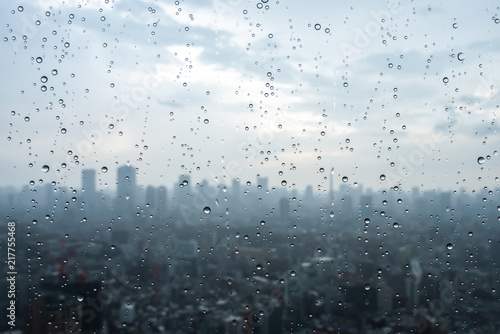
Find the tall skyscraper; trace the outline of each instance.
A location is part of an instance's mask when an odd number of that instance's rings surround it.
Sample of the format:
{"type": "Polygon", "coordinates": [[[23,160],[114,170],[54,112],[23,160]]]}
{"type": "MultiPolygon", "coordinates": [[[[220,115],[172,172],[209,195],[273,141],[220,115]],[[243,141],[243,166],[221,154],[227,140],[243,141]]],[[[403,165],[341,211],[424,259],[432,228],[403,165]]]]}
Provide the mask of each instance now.
{"type": "Polygon", "coordinates": [[[167,209],[167,189],[165,186],[161,186],[158,188],[157,199],[157,207],[160,217],[162,217],[166,215],[167,209]]]}
{"type": "Polygon", "coordinates": [[[96,189],[96,171],[92,169],[85,169],[83,170],[82,171],[82,191],[83,191],[85,195],[93,196],[94,193],[95,195],[96,189]]]}
{"type": "Polygon", "coordinates": [[[128,214],[134,211],[137,204],[136,197],[136,171],[134,167],[130,166],[120,166],[117,171],[117,183],[116,204],[116,208],[119,214],[128,214]]]}
{"type": "Polygon", "coordinates": [[[329,205],[333,206],[334,204],[334,195],[333,184],[334,172],[334,168],[332,168],[331,171],[329,179],[329,205]]]}
{"type": "Polygon", "coordinates": [[[86,213],[93,212],[97,203],[96,188],[96,171],[92,169],[83,169],[82,172],[82,198],[85,203],[85,207],[86,213]]]}

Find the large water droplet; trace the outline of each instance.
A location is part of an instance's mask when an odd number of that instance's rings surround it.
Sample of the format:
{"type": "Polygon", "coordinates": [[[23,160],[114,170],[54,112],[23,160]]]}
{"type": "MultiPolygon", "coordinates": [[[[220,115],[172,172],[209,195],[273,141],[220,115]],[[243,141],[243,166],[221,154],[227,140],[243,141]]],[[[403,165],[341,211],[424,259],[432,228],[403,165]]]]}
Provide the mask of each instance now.
{"type": "Polygon", "coordinates": [[[380,180],[384,181],[386,178],[387,177],[383,174],[381,175],[380,176],[380,180]]]}
{"type": "Polygon", "coordinates": [[[101,172],[103,173],[107,173],[108,169],[106,166],[104,166],[101,168],[101,172]]]}
{"type": "Polygon", "coordinates": [[[485,162],[485,158],[481,156],[481,157],[478,158],[477,161],[479,164],[483,164],[485,162]]]}
{"type": "Polygon", "coordinates": [[[204,208],[203,211],[205,214],[209,214],[211,212],[211,208],[207,206],[207,207],[204,208]]]}
{"type": "Polygon", "coordinates": [[[45,173],[47,173],[50,169],[48,165],[43,165],[42,167],[42,171],[45,173]]]}
{"type": "Polygon", "coordinates": [[[452,243],[448,243],[446,246],[447,249],[450,250],[453,248],[453,244],[452,243]]]}
{"type": "Polygon", "coordinates": [[[457,59],[460,61],[463,61],[465,58],[465,56],[463,52],[459,52],[457,55],[457,59]]]}

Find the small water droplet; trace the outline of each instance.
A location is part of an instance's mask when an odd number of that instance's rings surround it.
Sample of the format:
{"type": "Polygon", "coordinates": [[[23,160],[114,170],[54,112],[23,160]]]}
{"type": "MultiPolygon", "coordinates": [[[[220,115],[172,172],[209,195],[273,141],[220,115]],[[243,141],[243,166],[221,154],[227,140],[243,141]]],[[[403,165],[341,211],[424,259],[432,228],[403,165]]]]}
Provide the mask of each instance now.
{"type": "Polygon", "coordinates": [[[443,83],[445,83],[445,84],[449,82],[449,78],[448,77],[444,77],[443,79],[443,83]]]}
{"type": "Polygon", "coordinates": [[[453,248],[453,244],[452,243],[448,243],[446,246],[447,249],[450,250],[453,248]]]}
{"type": "Polygon", "coordinates": [[[37,57],[36,60],[37,63],[42,63],[43,61],[42,57],[37,57]]]}
{"type": "Polygon", "coordinates": [[[203,211],[205,214],[209,214],[211,212],[211,208],[207,206],[207,207],[204,208],[203,211]]]}
{"type": "Polygon", "coordinates": [[[77,297],[77,300],[81,302],[82,301],[84,300],[84,296],[81,294],[80,293],[77,297]]]}
{"type": "Polygon", "coordinates": [[[293,278],[296,274],[296,272],[292,270],[290,273],[290,274],[293,278]]]}
{"type": "Polygon", "coordinates": [[[316,23],[314,27],[316,30],[320,30],[321,28],[321,24],[317,23],[317,25],[316,23]]]}
{"type": "Polygon", "coordinates": [[[481,158],[480,156],[477,160],[478,164],[483,164],[485,162],[485,158],[481,156],[481,158]]]}
{"type": "Polygon", "coordinates": [[[369,283],[366,283],[364,286],[365,290],[370,290],[371,287],[369,283]]]}
{"type": "Polygon", "coordinates": [[[460,61],[463,61],[465,58],[465,56],[463,52],[459,52],[457,55],[457,59],[460,61]]]}
{"type": "Polygon", "coordinates": [[[342,180],[344,183],[348,181],[348,177],[347,176],[343,176],[342,179],[342,180]]]}
{"type": "Polygon", "coordinates": [[[47,173],[50,169],[48,165],[43,165],[42,167],[42,171],[45,173],[47,173]]]}
{"type": "Polygon", "coordinates": [[[104,165],[101,169],[101,172],[106,173],[108,170],[109,169],[105,166],[104,165]]]}
{"type": "Polygon", "coordinates": [[[380,175],[380,180],[384,181],[386,178],[387,177],[383,174],[380,175]]]}
{"type": "Polygon", "coordinates": [[[281,183],[282,186],[286,186],[287,185],[287,181],[286,180],[282,180],[281,183]]]}

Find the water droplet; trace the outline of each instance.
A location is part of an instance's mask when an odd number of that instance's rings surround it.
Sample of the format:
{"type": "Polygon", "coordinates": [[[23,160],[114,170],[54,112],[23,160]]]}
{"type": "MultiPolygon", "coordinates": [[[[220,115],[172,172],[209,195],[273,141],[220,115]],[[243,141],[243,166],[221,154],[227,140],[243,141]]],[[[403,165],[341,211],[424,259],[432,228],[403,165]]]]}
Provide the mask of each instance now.
{"type": "Polygon", "coordinates": [[[42,57],[37,57],[36,60],[37,63],[42,63],[43,61],[42,57]]]}
{"type": "Polygon", "coordinates": [[[369,218],[365,218],[364,221],[365,224],[369,224],[370,223],[370,219],[369,218]]]}
{"type": "Polygon", "coordinates": [[[208,124],[209,122],[209,120],[208,119],[204,119],[204,124],[208,124]]]}
{"type": "Polygon", "coordinates": [[[321,29],[321,25],[318,23],[317,24],[316,23],[314,27],[316,30],[320,30],[321,29]]]}
{"type": "Polygon", "coordinates": [[[42,76],[40,79],[40,80],[42,83],[46,83],[48,80],[47,76],[42,76]]]}
{"type": "Polygon", "coordinates": [[[259,264],[257,264],[256,267],[257,270],[261,270],[262,268],[263,267],[259,264]]]}
{"type": "Polygon", "coordinates": [[[30,120],[30,117],[27,116],[23,119],[27,122],[31,121],[30,120]]]}
{"type": "Polygon", "coordinates": [[[460,61],[463,61],[465,58],[465,56],[463,52],[459,52],[457,55],[457,59],[460,61]]]}
{"type": "Polygon", "coordinates": [[[209,207],[205,207],[203,210],[203,211],[205,214],[209,214],[211,212],[211,208],[209,207]]]}
{"type": "Polygon", "coordinates": [[[62,128],[61,131],[62,134],[66,134],[67,130],[64,128],[62,128]]]}
{"type": "Polygon", "coordinates": [[[108,170],[109,169],[105,166],[104,165],[101,169],[102,174],[103,173],[106,173],[108,170]]]}
{"type": "Polygon", "coordinates": [[[266,222],[265,221],[261,221],[260,224],[261,226],[265,226],[266,222]]]}
{"type": "Polygon", "coordinates": [[[477,161],[479,164],[483,164],[485,162],[485,158],[481,156],[481,157],[478,158],[477,161]]]}
{"type": "Polygon", "coordinates": [[[443,83],[445,83],[445,84],[449,82],[449,78],[448,77],[444,77],[443,79],[443,83]]]}
{"type": "Polygon", "coordinates": [[[50,169],[48,165],[43,165],[42,167],[42,171],[45,173],[47,173],[50,169]]]}
{"type": "Polygon", "coordinates": [[[58,74],[58,71],[55,69],[54,68],[51,72],[51,74],[55,76],[56,75],[58,74]]]}
{"type": "Polygon", "coordinates": [[[383,174],[380,175],[380,180],[384,181],[386,178],[387,177],[383,174]]]}
{"type": "Polygon", "coordinates": [[[110,248],[113,250],[116,248],[115,245],[111,245],[110,248]]]}
{"type": "Polygon", "coordinates": [[[37,220],[32,220],[32,224],[36,225],[37,224],[37,220]]]}
{"type": "Polygon", "coordinates": [[[457,23],[453,23],[452,27],[455,29],[459,28],[458,27],[458,24],[457,23]]]}
{"type": "Polygon", "coordinates": [[[448,243],[446,246],[447,249],[450,250],[453,248],[453,244],[452,243],[448,243]]]}
{"type": "Polygon", "coordinates": [[[296,274],[296,272],[292,270],[290,273],[290,274],[293,278],[296,274]]]}
{"type": "Polygon", "coordinates": [[[342,179],[342,180],[344,183],[348,181],[348,177],[347,176],[343,176],[342,179]]]}
{"type": "Polygon", "coordinates": [[[19,12],[22,12],[24,10],[23,6],[18,6],[18,8],[17,8],[19,12]]]}
{"type": "Polygon", "coordinates": [[[371,287],[369,283],[366,283],[364,286],[365,290],[370,290],[371,287]]]}
{"type": "Polygon", "coordinates": [[[282,180],[281,183],[282,186],[286,186],[287,185],[287,181],[286,180],[282,180]]]}

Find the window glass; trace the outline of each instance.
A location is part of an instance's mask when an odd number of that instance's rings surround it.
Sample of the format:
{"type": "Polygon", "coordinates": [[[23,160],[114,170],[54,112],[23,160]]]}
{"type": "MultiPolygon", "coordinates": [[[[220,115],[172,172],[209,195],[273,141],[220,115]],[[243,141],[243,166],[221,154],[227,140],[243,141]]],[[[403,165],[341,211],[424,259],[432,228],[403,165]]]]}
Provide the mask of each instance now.
{"type": "Polygon", "coordinates": [[[0,246],[4,257],[0,330],[19,333],[445,333],[493,332],[498,330],[500,243],[499,155],[500,7],[495,1],[462,2],[366,1],[335,2],[214,0],[210,1],[72,1],[1,2],[1,118],[0,246]]]}

